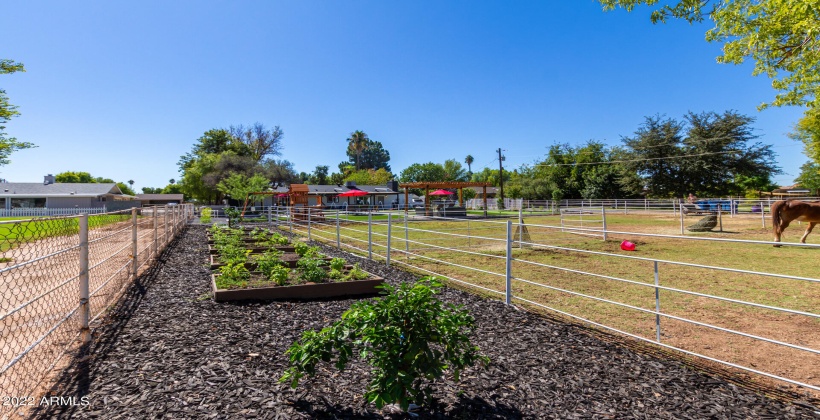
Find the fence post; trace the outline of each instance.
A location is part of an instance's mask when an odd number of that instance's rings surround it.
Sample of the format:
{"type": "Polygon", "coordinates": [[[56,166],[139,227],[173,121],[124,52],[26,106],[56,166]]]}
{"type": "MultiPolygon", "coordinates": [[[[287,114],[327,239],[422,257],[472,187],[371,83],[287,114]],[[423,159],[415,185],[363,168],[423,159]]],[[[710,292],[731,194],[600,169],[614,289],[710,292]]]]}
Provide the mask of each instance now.
{"type": "Polygon", "coordinates": [[[765,216],[765,208],[763,202],[764,201],[760,201],[760,210],[761,214],[762,226],[764,228],[766,227],[765,216]]]}
{"type": "Polygon", "coordinates": [[[311,235],[311,209],[308,205],[307,210],[307,228],[308,238],[309,242],[312,238],[311,235]]]}
{"type": "Polygon", "coordinates": [[[644,203],[645,211],[649,210],[648,209],[648,201],[645,197],[644,202],[644,203]]]}
{"type": "Polygon", "coordinates": [[[392,218],[392,214],[388,212],[387,217],[387,241],[386,262],[386,266],[390,267],[391,240],[392,232],[392,221],[391,223],[392,218]]]}
{"type": "Polygon", "coordinates": [[[167,244],[168,240],[168,206],[166,205],[163,212],[164,216],[163,231],[164,231],[163,236],[163,247],[167,244]]]}
{"type": "Polygon", "coordinates": [[[268,206],[267,212],[268,224],[268,229],[271,230],[273,226],[272,221],[272,206],[268,206]]]}
{"type": "Polygon", "coordinates": [[[654,275],[655,289],[656,311],[656,317],[655,321],[656,325],[656,338],[659,343],[661,340],[660,311],[660,307],[659,288],[659,281],[658,262],[654,260],[654,275]]]}
{"type": "Polygon", "coordinates": [[[340,226],[339,211],[337,208],[336,213],[336,241],[337,249],[340,249],[340,226]]]}
{"type": "Polygon", "coordinates": [[[518,228],[519,230],[519,248],[522,249],[523,247],[523,214],[521,208],[519,208],[518,228]]]}
{"type": "Polygon", "coordinates": [[[294,215],[293,208],[294,210],[293,206],[289,206],[291,207],[288,207],[288,216],[290,233],[293,234],[293,217],[294,215]]]}
{"type": "Polygon", "coordinates": [[[718,211],[719,231],[722,232],[723,232],[722,223],[722,205],[720,201],[718,201],[718,211]]]}
{"type": "Polygon", "coordinates": [[[132,225],[132,274],[134,279],[138,278],[137,277],[138,264],[138,247],[137,240],[138,236],[137,227],[137,210],[134,206],[131,211],[132,225]]]}
{"type": "Polygon", "coordinates": [[[508,219],[506,229],[506,251],[505,258],[506,262],[505,271],[505,276],[506,280],[505,285],[505,303],[509,305],[511,302],[512,292],[511,288],[512,250],[512,221],[508,219]]]}
{"type": "Polygon", "coordinates": [[[408,260],[409,260],[409,239],[408,218],[408,214],[409,213],[405,212],[404,221],[405,243],[405,254],[408,260]]]}
{"type": "Polygon", "coordinates": [[[607,228],[606,215],[605,208],[602,204],[602,209],[601,215],[602,213],[603,229],[603,240],[607,242],[608,237],[607,236],[607,228]]]}
{"type": "Polygon", "coordinates": [[[684,229],[684,216],[682,204],[682,199],[679,199],[679,205],[681,210],[679,216],[680,214],[680,234],[683,235],[685,234],[684,229]]]}
{"type": "Polygon", "coordinates": [[[91,339],[89,325],[90,313],[89,290],[89,250],[88,233],[89,229],[88,222],[88,214],[81,214],[79,218],[79,246],[80,262],[79,285],[80,318],[81,326],[81,341],[83,345],[89,344],[91,339]]]}
{"type": "Polygon", "coordinates": [[[368,259],[372,261],[372,213],[368,211],[368,259]]]}
{"type": "Polygon", "coordinates": [[[153,211],[153,238],[154,258],[157,258],[159,245],[158,242],[158,206],[154,206],[153,211]]]}

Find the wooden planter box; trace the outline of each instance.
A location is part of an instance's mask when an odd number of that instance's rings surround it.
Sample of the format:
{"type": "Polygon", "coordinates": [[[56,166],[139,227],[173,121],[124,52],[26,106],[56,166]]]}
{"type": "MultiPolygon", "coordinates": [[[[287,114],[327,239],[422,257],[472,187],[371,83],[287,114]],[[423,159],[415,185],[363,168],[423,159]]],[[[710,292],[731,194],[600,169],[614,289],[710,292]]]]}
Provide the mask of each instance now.
{"type": "Polygon", "coordinates": [[[332,297],[377,294],[379,290],[375,287],[384,283],[384,279],[374,275],[370,278],[365,280],[331,283],[308,284],[289,286],[278,286],[262,288],[225,290],[226,289],[217,289],[215,281],[217,275],[212,275],[212,286],[215,301],[220,302],[244,300],[267,300],[290,299],[308,300],[332,297]]]}

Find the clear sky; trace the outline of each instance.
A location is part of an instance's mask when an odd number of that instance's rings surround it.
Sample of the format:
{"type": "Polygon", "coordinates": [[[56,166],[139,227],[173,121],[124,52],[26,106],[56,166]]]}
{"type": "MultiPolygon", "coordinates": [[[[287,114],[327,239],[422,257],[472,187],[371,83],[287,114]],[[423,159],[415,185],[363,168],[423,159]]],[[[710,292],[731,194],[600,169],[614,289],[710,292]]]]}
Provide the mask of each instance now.
{"type": "Polygon", "coordinates": [[[803,112],[798,108],[777,108],[758,112],[756,106],[776,95],[768,78],[751,76],[751,65],[717,65],[720,46],[704,42],[705,25],[690,26],[684,22],[651,25],[648,10],[604,12],[593,0],[549,1],[210,1],[119,1],[18,1],[4,4],[0,18],[1,57],[23,62],[28,72],[0,76],[0,83],[22,115],[9,121],[7,133],[40,147],[12,154],[11,164],[0,168],[0,176],[14,182],[40,182],[44,174],[75,170],[120,181],[135,180],[135,187],[160,187],[179,177],[177,161],[207,129],[257,122],[280,126],[285,132],[283,158],[292,161],[298,171],[312,172],[316,165],[329,165],[332,172],[345,157],[346,138],[353,130],[362,130],[389,150],[394,174],[414,163],[475,156],[473,170],[498,166],[495,149],[504,148],[509,169],[543,158],[548,146],[557,143],[581,144],[591,139],[614,145],[633,133],[648,115],[663,114],[678,119],[688,112],[735,110],[758,118],[754,125],[763,142],[774,145],[784,172],[774,180],[789,185],[806,159],[799,144],[785,136],[803,112]]]}

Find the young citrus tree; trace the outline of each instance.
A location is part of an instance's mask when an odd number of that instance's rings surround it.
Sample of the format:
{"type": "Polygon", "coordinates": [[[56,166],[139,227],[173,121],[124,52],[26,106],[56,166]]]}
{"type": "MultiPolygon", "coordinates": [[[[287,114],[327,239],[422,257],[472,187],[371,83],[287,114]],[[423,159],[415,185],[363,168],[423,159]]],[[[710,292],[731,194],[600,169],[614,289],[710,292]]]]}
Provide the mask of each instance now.
{"type": "Polygon", "coordinates": [[[435,297],[442,284],[436,279],[428,276],[413,284],[404,283],[397,287],[382,285],[384,296],[374,300],[357,302],[343,314],[341,320],[319,331],[312,330],[304,332],[300,340],[294,343],[287,352],[290,365],[279,382],[290,382],[294,389],[305,374],[314,375],[317,362],[329,362],[335,358],[335,366],[342,371],[356,349],[360,357],[372,366],[372,377],[364,397],[380,409],[386,404],[396,403],[405,411],[411,403],[419,404],[431,401],[432,390],[428,382],[442,377],[447,370],[457,382],[462,370],[479,362],[487,364],[489,359],[479,353],[479,348],[470,343],[469,336],[474,332],[475,320],[465,309],[452,305],[445,305],[435,297]]]}

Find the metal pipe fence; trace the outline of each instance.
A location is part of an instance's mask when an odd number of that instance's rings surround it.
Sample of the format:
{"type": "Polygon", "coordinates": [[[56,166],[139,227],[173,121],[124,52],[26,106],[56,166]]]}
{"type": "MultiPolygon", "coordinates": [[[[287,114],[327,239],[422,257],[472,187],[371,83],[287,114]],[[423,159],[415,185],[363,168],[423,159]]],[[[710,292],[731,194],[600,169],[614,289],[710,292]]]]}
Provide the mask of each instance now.
{"type": "MultiPolygon", "coordinates": [[[[32,396],[44,389],[45,379],[55,366],[62,369],[68,361],[64,356],[82,348],[91,341],[91,327],[119,298],[129,284],[136,280],[159,255],[194,214],[193,206],[149,207],[99,214],[0,222],[0,396],[32,396]]],[[[0,408],[0,419],[11,415],[16,408],[5,403],[0,408]]]]}
{"type": "MultiPolygon", "coordinates": [[[[412,271],[437,275],[474,290],[534,308],[545,309],[580,322],[709,361],[814,391],[820,391],[820,328],[820,314],[812,297],[820,296],[820,278],[774,270],[777,264],[768,269],[748,269],[722,265],[720,255],[709,255],[709,264],[651,256],[621,254],[606,249],[607,238],[640,237],[677,247],[740,247],[745,250],[773,249],[774,242],[619,231],[606,229],[606,208],[584,206],[596,220],[582,227],[563,223],[559,226],[524,222],[520,211],[518,221],[409,216],[403,212],[369,213],[365,216],[339,211],[310,213],[310,238],[390,265],[395,263],[412,271]],[[578,233],[604,238],[602,246],[576,242],[578,233]],[[781,294],[783,289],[797,295],[771,302],[768,295],[781,294]],[[769,361],[786,358],[796,368],[788,369],[769,361]]],[[[308,235],[307,221],[287,216],[284,228],[300,235],[308,235]]],[[[820,248],[817,244],[777,243],[794,248],[820,248]]]]}

